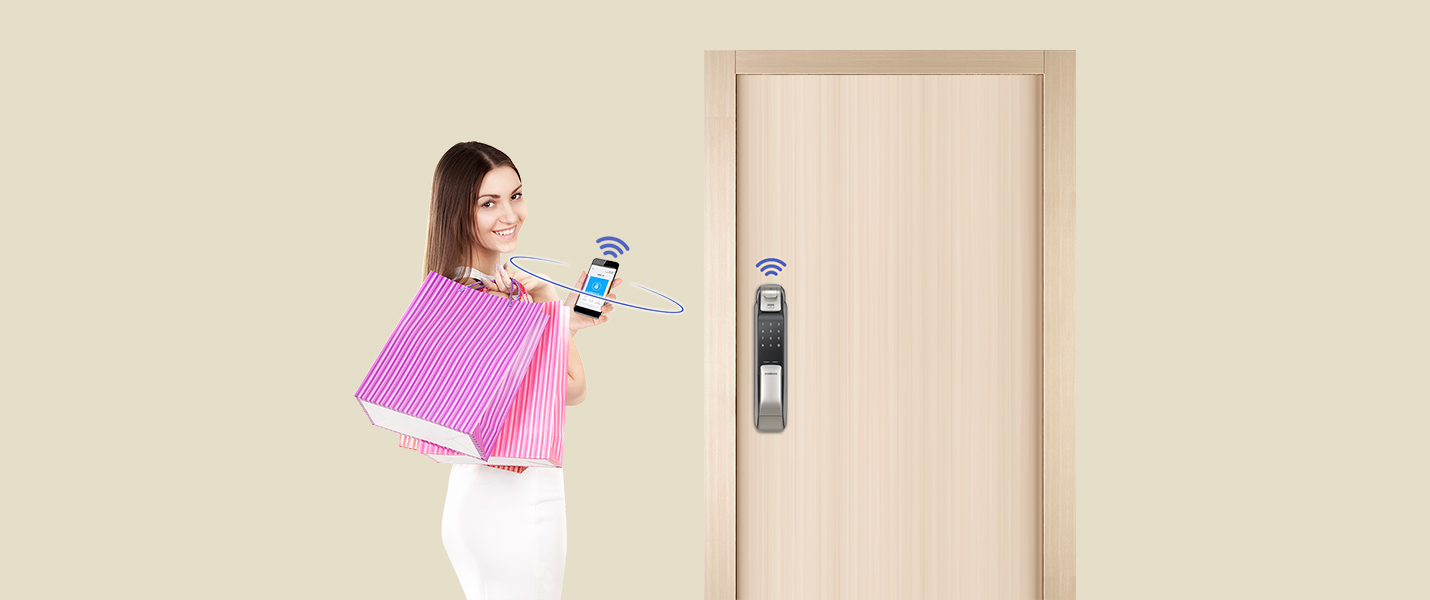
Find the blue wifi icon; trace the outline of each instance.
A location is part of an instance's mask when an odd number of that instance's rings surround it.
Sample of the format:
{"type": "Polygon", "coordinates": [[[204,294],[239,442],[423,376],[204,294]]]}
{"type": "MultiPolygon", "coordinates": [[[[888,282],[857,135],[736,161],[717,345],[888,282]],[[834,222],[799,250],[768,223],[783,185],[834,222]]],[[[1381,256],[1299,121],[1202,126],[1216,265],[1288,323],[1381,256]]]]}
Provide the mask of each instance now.
{"type": "Polygon", "coordinates": [[[600,249],[604,250],[603,254],[615,258],[619,256],[630,249],[629,245],[620,239],[613,236],[605,236],[595,240],[600,249]]]}
{"type": "Polygon", "coordinates": [[[757,268],[766,276],[778,275],[787,264],[783,261],[777,258],[767,258],[757,262],[757,268]]]}

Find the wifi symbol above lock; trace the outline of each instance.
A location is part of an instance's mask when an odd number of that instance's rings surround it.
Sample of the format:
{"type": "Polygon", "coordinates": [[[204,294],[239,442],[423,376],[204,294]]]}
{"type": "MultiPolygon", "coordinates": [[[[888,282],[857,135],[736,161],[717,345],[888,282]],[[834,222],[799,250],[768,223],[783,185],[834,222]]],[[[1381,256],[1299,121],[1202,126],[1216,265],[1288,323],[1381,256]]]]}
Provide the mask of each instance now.
{"type": "Polygon", "coordinates": [[[767,258],[757,262],[757,268],[766,276],[779,275],[783,268],[787,266],[785,262],[777,258],[767,258]]]}

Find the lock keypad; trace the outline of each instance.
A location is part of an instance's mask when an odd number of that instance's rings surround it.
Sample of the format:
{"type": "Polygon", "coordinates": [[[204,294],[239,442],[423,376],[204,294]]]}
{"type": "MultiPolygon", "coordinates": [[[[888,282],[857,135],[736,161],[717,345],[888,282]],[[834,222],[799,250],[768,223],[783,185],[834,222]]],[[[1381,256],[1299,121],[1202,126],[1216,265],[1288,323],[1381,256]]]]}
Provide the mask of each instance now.
{"type": "Polygon", "coordinates": [[[783,364],[785,336],[783,319],[779,316],[774,314],[767,315],[761,314],[757,319],[756,338],[756,347],[759,364],[783,364]]]}

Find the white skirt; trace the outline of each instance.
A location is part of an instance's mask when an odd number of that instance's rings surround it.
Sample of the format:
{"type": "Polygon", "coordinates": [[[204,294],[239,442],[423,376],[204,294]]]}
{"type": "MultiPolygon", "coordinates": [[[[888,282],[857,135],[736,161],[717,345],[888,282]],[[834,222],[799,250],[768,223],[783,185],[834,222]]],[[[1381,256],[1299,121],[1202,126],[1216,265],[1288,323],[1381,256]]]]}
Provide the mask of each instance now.
{"type": "Polygon", "coordinates": [[[443,543],[468,600],[559,600],[563,583],[567,541],[563,469],[532,467],[520,473],[473,464],[453,464],[442,519],[443,543]]]}

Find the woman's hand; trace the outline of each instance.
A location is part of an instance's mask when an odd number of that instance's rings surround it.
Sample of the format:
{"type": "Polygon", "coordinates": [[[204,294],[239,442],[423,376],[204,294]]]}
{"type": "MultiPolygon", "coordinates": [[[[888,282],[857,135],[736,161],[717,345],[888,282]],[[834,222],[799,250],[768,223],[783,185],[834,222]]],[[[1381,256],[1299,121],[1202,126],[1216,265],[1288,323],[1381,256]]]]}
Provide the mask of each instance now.
{"type": "Polygon", "coordinates": [[[512,286],[510,282],[513,277],[523,285],[533,301],[539,303],[560,301],[556,286],[545,280],[546,274],[537,274],[539,277],[527,273],[519,269],[514,269],[509,273],[503,264],[498,270],[497,276],[502,290],[509,290],[512,286]]]}
{"type": "MultiPolygon", "coordinates": [[[[615,309],[615,304],[605,303],[601,310],[602,314],[599,320],[578,312],[572,311],[570,322],[570,332],[574,335],[578,330],[605,323],[608,319],[608,313],[615,309]]],[[[580,294],[571,291],[562,306],[573,307],[580,294]]],[[[607,291],[606,298],[615,299],[614,289],[624,280],[616,278],[607,291]]],[[[586,277],[586,271],[583,271],[578,281],[577,289],[583,289],[586,277]]]]}
{"type": "Polygon", "coordinates": [[[510,297],[511,290],[515,287],[511,282],[512,278],[508,276],[500,264],[493,278],[489,280],[485,280],[484,291],[491,294],[506,297],[510,297]]]}

